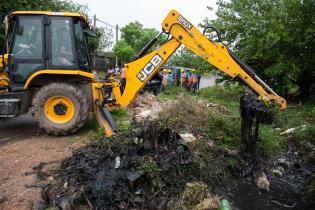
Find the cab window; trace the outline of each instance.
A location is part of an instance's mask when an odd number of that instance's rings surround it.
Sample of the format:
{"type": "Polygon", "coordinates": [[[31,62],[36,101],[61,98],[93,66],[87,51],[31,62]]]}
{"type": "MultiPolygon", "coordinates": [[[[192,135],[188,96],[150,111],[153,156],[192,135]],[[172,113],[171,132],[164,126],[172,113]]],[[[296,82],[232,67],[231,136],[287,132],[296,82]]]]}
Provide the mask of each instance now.
{"type": "Polygon", "coordinates": [[[20,19],[18,26],[16,30],[16,34],[12,53],[15,59],[40,59],[42,58],[43,48],[43,34],[42,19],[37,19],[33,18],[31,19],[27,18],[23,18],[25,19],[20,19]]]}
{"type": "Polygon", "coordinates": [[[13,30],[14,32],[12,36],[13,44],[9,54],[9,60],[8,67],[10,70],[10,78],[13,84],[15,84],[18,88],[22,87],[27,78],[34,72],[46,68],[43,60],[44,48],[44,37],[43,16],[30,16],[26,15],[24,16],[19,16],[17,19],[13,30]]]}
{"type": "Polygon", "coordinates": [[[77,54],[78,59],[79,69],[88,70],[89,70],[90,66],[89,67],[88,53],[86,44],[85,40],[85,36],[82,27],[81,22],[77,20],[75,20],[74,24],[75,38],[77,54]]]}
{"type": "Polygon", "coordinates": [[[75,65],[75,59],[73,51],[72,31],[71,24],[72,19],[70,18],[60,17],[54,17],[51,21],[51,53],[52,51],[51,64],[54,66],[67,67],[71,67],[75,65]]]}

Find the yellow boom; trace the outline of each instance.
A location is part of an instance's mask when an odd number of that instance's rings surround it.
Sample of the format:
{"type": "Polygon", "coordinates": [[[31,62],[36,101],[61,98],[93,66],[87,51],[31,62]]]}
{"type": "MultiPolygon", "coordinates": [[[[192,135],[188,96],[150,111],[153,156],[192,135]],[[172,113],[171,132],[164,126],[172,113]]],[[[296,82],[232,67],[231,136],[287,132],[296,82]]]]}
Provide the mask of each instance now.
{"type": "Polygon", "coordinates": [[[185,18],[175,10],[172,10],[163,21],[162,26],[164,31],[172,36],[172,38],[155,50],[144,56],[126,65],[126,84],[125,91],[121,94],[119,83],[113,83],[113,92],[118,106],[125,107],[129,105],[136,95],[163,65],[169,58],[180,46],[182,44],[189,49],[226,74],[233,78],[238,77],[244,81],[248,85],[265,101],[275,101],[280,106],[281,110],[286,108],[286,100],[279,96],[255,74],[246,72],[233,57],[225,45],[210,40],[185,18]]]}

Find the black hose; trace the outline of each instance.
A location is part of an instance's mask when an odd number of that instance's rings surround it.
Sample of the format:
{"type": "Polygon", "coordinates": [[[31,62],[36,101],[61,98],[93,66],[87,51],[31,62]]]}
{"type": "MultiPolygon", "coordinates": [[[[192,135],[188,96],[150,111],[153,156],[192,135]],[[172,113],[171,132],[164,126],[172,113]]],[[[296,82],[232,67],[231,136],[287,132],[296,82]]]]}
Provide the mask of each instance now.
{"type": "Polygon", "coordinates": [[[206,26],[203,31],[203,35],[205,35],[205,34],[208,29],[211,29],[216,32],[217,37],[219,42],[222,43],[221,34],[215,27],[211,26],[206,26]]]}
{"type": "Polygon", "coordinates": [[[135,59],[138,59],[144,56],[147,52],[158,40],[159,36],[162,36],[160,35],[164,33],[162,32],[160,33],[146,44],[139,53],[136,57],[135,59]]]}

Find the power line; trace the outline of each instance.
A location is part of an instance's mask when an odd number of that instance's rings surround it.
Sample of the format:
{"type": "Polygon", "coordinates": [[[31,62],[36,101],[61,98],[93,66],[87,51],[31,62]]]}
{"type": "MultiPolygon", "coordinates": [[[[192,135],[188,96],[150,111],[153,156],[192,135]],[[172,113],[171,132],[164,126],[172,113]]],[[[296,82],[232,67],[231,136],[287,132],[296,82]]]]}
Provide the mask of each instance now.
{"type": "MultiPolygon", "coordinates": [[[[100,22],[114,29],[118,28],[117,27],[117,25],[115,26],[111,24],[97,18],[96,17],[96,21],[100,22]]],[[[91,20],[94,20],[94,17],[87,17],[91,20]]]]}
{"type": "MultiPolygon", "coordinates": [[[[104,21],[97,18],[95,14],[93,17],[87,17],[90,18],[91,21],[93,21],[94,31],[95,33],[96,31],[96,21],[97,21],[106,25],[112,28],[113,29],[115,29],[115,33],[116,35],[115,34],[116,39],[116,43],[117,43],[119,38],[117,37],[119,37],[118,32],[119,34],[119,29],[120,29],[118,25],[119,24],[115,25],[115,26],[104,21]]],[[[117,55],[115,61],[117,67],[118,64],[118,58],[117,55]]],[[[94,64],[95,62],[95,51],[94,53],[94,64]]]]}

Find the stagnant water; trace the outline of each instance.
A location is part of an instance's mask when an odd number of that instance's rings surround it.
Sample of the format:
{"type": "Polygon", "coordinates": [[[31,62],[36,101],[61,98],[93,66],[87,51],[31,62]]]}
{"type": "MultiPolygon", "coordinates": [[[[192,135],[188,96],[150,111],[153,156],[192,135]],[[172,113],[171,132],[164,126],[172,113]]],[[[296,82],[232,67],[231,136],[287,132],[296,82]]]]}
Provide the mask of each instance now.
{"type": "Polygon", "coordinates": [[[230,195],[233,200],[234,206],[241,210],[286,210],[290,209],[299,210],[305,210],[307,209],[301,200],[298,194],[292,193],[294,194],[289,195],[278,189],[272,189],[268,192],[259,190],[255,185],[249,182],[245,181],[237,181],[233,183],[235,185],[233,191],[230,195]]]}
{"type": "Polygon", "coordinates": [[[305,182],[311,175],[313,168],[305,164],[302,158],[297,154],[293,148],[290,148],[287,152],[279,156],[278,158],[266,163],[264,171],[265,171],[270,183],[270,187],[269,191],[259,189],[255,183],[252,174],[247,174],[246,177],[236,179],[231,181],[226,188],[220,192],[230,200],[234,208],[232,209],[245,210],[311,210],[315,209],[311,204],[303,200],[305,189],[305,182]],[[273,173],[275,169],[281,171],[281,175],[273,173]]]}

